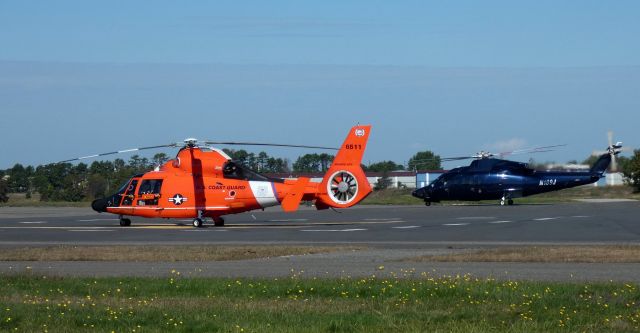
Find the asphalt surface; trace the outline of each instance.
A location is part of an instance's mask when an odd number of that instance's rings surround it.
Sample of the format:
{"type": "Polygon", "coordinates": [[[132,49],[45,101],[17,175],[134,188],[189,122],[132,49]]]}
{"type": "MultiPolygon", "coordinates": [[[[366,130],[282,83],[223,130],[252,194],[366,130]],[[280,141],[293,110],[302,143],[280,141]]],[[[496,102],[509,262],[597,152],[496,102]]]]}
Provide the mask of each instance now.
{"type": "Polygon", "coordinates": [[[172,220],[133,218],[131,227],[120,227],[117,216],[93,212],[89,209],[57,208],[0,208],[0,247],[35,246],[58,244],[76,245],[151,244],[191,244],[234,245],[261,244],[354,245],[365,246],[366,250],[353,252],[226,262],[133,263],[101,262],[0,262],[0,273],[32,271],[53,274],[92,276],[118,276],[127,275],[146,276],[167,275],[171,270],[178,269],[189,275],[235,277],[243,276],[252,277],[288,276],[295,272],[313,276],[348,276],[395,275],[412,276],[424,274],[449,275],[464,274],[505,279],[631,281],[640,282],[640,264],[543,264],[521,263],[420,263],[405,260],[420,255],[499,246],[561,244],[640,244],[640,202],[605,202],[546,205],[517,205],[506,207],[489,205],[445,206],[360,206],[338,212],[306,208],[294,213],[284,213],[277,209],[226,216],[226,227],[215,227],[210,223],[199,229],[192,227],[189,220],[172,220]]]}
{"type": "Polygon", "coordinates": [[[611,243],[640,242],[640,202],[614,202],[610,203],[583,203],[548,205],[517,205],[504,207],[495,205],[457,206],[360,206],[336,212],[331,210],[319,211],[309,208],[293,213],[282,213],[279,208],[226,216],[226,227],[214,227],[210,221],[202,228],[193,228],[189,219],[179,220],[132,218],[132,227],[120,227],[117,216],[79,208],[0,208],[0,245],[61,243],[68,244],[106,244],[115,243],[138,244],[199,243],[300,243],[308,244],[357,243],[391,248],[420,246],[425,244],[488,243],[611,243]]]}

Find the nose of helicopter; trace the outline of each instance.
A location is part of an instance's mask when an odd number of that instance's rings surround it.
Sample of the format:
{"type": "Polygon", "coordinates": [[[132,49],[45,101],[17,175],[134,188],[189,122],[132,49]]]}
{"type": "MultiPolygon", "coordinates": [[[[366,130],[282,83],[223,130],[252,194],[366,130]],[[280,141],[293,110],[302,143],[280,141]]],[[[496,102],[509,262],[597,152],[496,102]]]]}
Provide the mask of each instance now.
{"type": "Polygon", "coordinates": [[[412,196],[413,196],[420,199],[424,199],[426,194],[426,190],[425,188],[421,188],[412,192],[412,196]]]}
{"type": "Polygon", "coordinates": [[[97,199],[93,201],[91,205],[92,209],[98,212],[105,212],[107,211],[108,201],[106,198],[100,198],[102,199],[97,199]]]}

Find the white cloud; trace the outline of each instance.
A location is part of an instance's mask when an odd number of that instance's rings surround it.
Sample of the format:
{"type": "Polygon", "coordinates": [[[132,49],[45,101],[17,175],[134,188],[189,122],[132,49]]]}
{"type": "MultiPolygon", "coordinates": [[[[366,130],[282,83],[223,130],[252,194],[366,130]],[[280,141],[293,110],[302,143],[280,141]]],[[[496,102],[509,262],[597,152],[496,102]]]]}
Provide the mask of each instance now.
{"type": "Polygon", "coordinates": [[[526,140],[519,138],[511,138],[511,139],[500,141],[485,145],[490,151],[496,153],[505,152],[509,152],[525,148],[527,144],[526,140]]]}

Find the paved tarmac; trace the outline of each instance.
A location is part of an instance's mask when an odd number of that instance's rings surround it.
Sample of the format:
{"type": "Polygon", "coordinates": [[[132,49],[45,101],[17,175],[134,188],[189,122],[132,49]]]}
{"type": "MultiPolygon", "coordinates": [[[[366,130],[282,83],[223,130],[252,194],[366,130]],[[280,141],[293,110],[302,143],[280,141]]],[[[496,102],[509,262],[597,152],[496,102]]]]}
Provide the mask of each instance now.
{"type": "Polygon", "coordinates": [[[226,227],[214,227],[211,223],[200,229],[193,228],[188,220],[172,220],[133,218],[132,227],[119,227],[117,216],[95,213],[88,209],[60,208],[0,208],[0,247],[35,246],[58,244],[95,245],[132,244],[197,244],[228,245],[250,244],[356,245],[365,246],[367,250],[354,252],[227,262],[133,263],[77,262],[0,262],[0,272],[15,272],[34,271],[39,273],[88,276],[167,275],[175,268],[188,275],[236,277],[242,276],[253,277],[287,276],[303,270],[307,276],[378,276],[399,274],[409,276],[425,273],[440,275],[471,274],[481,277],[491,277],[504,279],[630,281],[640,282],[640,264],[426,263],[401,261],[419,255],[508,245],[589,244],[640,244],[640,202],[606,202],[546,205],[517,205],[506,207],[493,205],[437,206],[362,206],[340,211],[316,211],[312,208],[305,208],[295,213],[284,213],[277,209],[228,216],[226,227]]]}

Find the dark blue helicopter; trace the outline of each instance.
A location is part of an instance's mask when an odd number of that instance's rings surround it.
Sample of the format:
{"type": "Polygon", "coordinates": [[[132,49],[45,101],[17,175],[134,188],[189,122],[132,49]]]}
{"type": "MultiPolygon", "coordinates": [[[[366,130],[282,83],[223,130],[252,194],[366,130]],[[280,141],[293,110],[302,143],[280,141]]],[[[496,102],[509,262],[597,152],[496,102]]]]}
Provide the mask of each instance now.
{"type": "MultiPolygon", "coordinates": [[[[616,155],[622,151],[622,141],[609,146],[588,172],[574,172],[540,171],[531,168],[525,163],[493,158],[496,154],[481,152],[474,156],[446,158],[441,159],[445,161],[459,160],[476,158],[469,166],[456,168],[442,175],[429,185],[413,191],[412,195],[425,201],[425,205],[430,206],[432,202],[437,202],[450,200],[463,201],[500,200],[501,205],[513,205],[513,199],[593,183],[599,180],[603,175],[616,155]]],[[[549,146],[509,153],[532,153],[549,151],[558,146],[549,146]]]]}

